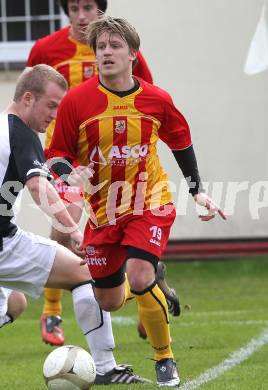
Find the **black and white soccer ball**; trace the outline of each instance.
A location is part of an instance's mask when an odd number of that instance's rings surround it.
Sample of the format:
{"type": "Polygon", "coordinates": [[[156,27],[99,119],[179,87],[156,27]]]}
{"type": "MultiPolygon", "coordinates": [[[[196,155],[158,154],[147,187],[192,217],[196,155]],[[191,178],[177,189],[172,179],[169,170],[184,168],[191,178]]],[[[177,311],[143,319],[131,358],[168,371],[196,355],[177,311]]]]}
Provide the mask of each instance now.
{"type": "Polygon", "coordinates": [[[77,346],[67,345],[54,349],[47,357],[43,366],[43,373],[48,389],[53,390],[88,390],[94,383],[96,375],[96,367],[92,356],[84,349],[77,346]]]}

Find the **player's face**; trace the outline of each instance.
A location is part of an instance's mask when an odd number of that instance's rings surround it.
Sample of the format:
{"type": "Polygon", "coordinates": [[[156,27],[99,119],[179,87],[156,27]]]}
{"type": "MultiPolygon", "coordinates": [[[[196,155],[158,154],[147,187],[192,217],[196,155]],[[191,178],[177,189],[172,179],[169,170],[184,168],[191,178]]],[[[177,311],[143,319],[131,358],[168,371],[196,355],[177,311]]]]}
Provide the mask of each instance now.
{"type": "Polygon", "coordinates": [[[127,43],[120,35],[115,33],[103,32],[98,38],[96,44],[96,57],[98,65],[99,72],[101,76],[112,78],[116,76],[125,75],[131,74],[132,70],[132,63],[136,57],[136,52],[131,52],[127,43]]]}
{"type": "Polygon", "coordinates": [[[85,41],[84,35],[84,31],[87,26],[93,21],[97,19],[99,15],[97,3],[93,0],[68,0],[68,13],[71,25],[71,33],[74,38],[80,41],[85,41]]]}
{"type": "Polygon", "coordinates": [[[44,132],[48,126],[56,117],[58,107],[62,99],[66,92],[56,84],[52,82],[48,82],[45,92],[42,96],[37,99],[33,97],[28,116],[28,123],[29,127],[39,132],[44,132]]]}

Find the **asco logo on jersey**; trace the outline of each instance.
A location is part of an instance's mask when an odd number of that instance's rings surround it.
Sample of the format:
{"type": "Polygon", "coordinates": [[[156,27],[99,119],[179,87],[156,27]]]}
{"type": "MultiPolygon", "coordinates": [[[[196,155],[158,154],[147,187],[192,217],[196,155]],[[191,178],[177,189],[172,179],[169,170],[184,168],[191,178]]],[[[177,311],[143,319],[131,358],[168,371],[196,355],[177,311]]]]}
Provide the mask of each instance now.
{"type": "Polygon", "coordinates": [[[125,159],[132,158],[137,159],[141,157],[146,157],[148,153],[148,146],[149,145],[145,144],[143,145],[136,145],[132,146],[124,145],[123,146],[113,145],[109,151],[108,154],[107,158],[105,158],[103,153],[100,147],[99,146],[95,146],[92,151],[89,157],[90,162],[95,162],[103,165],[107,165],[107,160],[109,161],[113,159],[125,159]]]}
{"type": "Polygon", "coordinates": [[[109,159],[116,158],[122,158],[126,159],[130,157],[135,158],[144,157],[147,155],[148,151],[148,146],[149,145],[146,144],[142,145],[138,145],[132,146],[132,147],[127,145],[121,146],[114,145],[110,150],[108,157],[109,159]]]}

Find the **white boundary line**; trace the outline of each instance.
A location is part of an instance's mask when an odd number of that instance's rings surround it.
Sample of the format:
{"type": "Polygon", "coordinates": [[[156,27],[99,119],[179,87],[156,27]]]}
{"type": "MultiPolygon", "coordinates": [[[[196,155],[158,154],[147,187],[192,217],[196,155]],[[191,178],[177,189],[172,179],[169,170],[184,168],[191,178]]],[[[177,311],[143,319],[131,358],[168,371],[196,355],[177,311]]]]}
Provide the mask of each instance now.
{"type": "Polygon", "coordinates": [[[112,323],[114,323],[122,326],[126,326],[133,325],[137,323],[137,320],[135,318],[129,317],[117,316],[113,316],[112,319],[112,323]]]}
{"type": "MultiPolygon", "coordinates": [[[[233,315],[231,316],[237,315],[241,315],[249,313],[252,313],[252,310],[231,310],[211,311],[207,311],[201,312],[190,310],[183,309],[182,315],[183,314],[185,319],[186,316],[203,317],[220,316],[233,315]]],[[[266,313],[266,310],[264,309],[258,309],[255,311],[254,309],[254,313],[266,313]]]]}
{"type": "MultiPolygon", "coordinates": [[[[219,321],[214,320],[207,322],[209,321],[199,321],[198,326],[205,326],[210,325],[214,323],[220,325],[242,326],[259,325],[268,326],[268,319],[266,320],[217,320],[219,321]]],[[[112,322],[120,326],[128,326],[137,324],[137,321],[136,317],[130,316],[112,316],[112,322]]],[[[184,321],[186,322],[182,322],[177,325],[178,327],[182,327],[197,326],[197,323],[193,321],[184,321]]]]}
{"type": "Polygon", "coordinates": [[[209,325],[216,325],[220,326],[224,325],[237,326],[242,326],[259,325],[268,326],[268,320],[220,320],[216,321],[216,320],[209,321],[211,322],[206,321],[202,322],[200,320],[197,326],[197,322],[193,321],[183,322],[178,325],[178,327],[186,327],[188,328],[189,326],[198,327],[204,326],[205,327],[209,325]]]}
{"type": "Polygon", "coordinates": [[[234,367],[247,359],[257,350],[263,346],[268,343],[268,328],[266,328],[260,335],[251,339],[248,344],[238,350],[230,354],[229,357],[216,366],[212,367],[195,379],[191,381],[184,383],[180,388],[180,390],[192,390],[214,379],[215,379],[226,371],[234,367]]]}

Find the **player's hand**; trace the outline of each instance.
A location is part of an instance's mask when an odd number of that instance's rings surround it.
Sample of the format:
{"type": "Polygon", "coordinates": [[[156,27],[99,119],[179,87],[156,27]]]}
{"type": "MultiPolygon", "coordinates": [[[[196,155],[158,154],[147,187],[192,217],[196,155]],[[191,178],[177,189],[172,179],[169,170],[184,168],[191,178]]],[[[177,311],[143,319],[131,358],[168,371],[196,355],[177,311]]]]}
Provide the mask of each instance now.
{"type": "Polygon", "coordinates": [[[91,163],[87,166],[79,166],[73,169],[69,176],[67,181],[70,186],[82,186],[84,182],[88,181],[88,179],[92,178],[94,174],[93,165],[95,164],[91,163]]]}
{"type": "Polygon", "coordinates": [[[70,232],[71,245],[73,252],[77,255],[81,257],[84,256],[85,252],[82,246],[83,244],[83,234],[78,230],[76,230],[71,233],[70,232]]]}
{"type": "Polygon", "coordinates": [[[223,211],[214,203],[212,199],[211,199],[204,193],[201,193],[194,195],[194,199],[197,204],[204,207],[209,211],[206,215],[199,215],[199,218],[203,221],[208,221],[215,217],[217,213],[221,216],[222,219],[226,220],[226,217],[223,211]]]}

